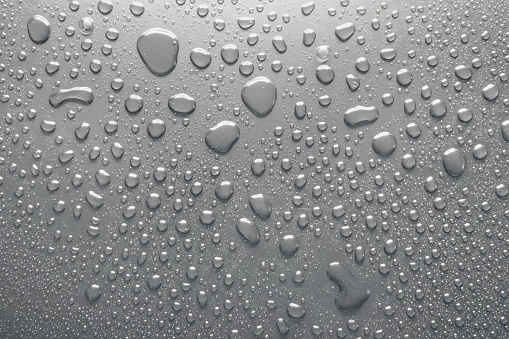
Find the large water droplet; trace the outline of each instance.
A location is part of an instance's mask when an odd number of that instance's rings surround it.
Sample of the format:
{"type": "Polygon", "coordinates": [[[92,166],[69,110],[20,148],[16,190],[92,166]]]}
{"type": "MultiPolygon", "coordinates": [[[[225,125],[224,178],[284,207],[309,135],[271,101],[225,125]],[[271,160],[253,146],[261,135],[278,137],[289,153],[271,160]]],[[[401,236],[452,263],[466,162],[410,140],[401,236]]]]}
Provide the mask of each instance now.
{"type": "Polygon", "coordinates": [[[179,48],[179,42],[176,35],[171,31],[161,28],[153,28],[144,32],[137,40],[137,49],[140,56],[147,67],[152,73],[159,76],[163,76],[169,74],[176,67],[179,48]]]}
{"type": "Polygon", "coordinates": [[[335,32],[335,34],[340,41],[344,42],[348,40],[354,33],[355,31],[355,27],[353,23],[349,22],[336,27],[335,32]]]}
{"type": "Polygon", "coordinates": [[[172,96],[169,98],[168,103],[169,108],[176,114],[189,114],[193,113],[196,108],[196,101],[190,96],[184,93],[180,93],[172,96]]]}
{"type": "Polygon", "coordinates": [[[338,261],[330,264],[327,270],[327,276],[334,282],[338,284],[340,290],[335,299],[335,303],[338,310],[346,312],[353,312],[359,309],[362,305],[370,296],[370,291],[368,285],[361,281],[342,265],[338,261]]]}
{"type": "Polygon", "coordinates": [[[372,143],[373,150],[377,153],[381,155],[386,156],[390,155],[396,148],[396,139],[391,133],[387,132],[381,132],[374,137],[372,143]]]}
{"type": "Polygon", "coordinates": [[[74,88],[66,89],[62,89],[57,92],[50,95],[49,100],[50,104],[54,107],[58,107],[63,103],[68,101],[72,101],[87,105],[92,103],[94,98],[92,90],[88,87],[76,87],[74,88]]]}
{"type": "Polygon", "coordinates": [[[350,109],[345,113],[344,117],[344,121],[348,126],[353,127],[360,124],[365,124],[375,122],[379,116],[379,112],[377,108],[373,106],[365,107],[367,106],[357,106],[350,109]]]}
{"type": "Polygon", "coordinates": [[[242,218],[237,221],[236,227],[238,232],[248,241],[252,244],[255,245],[259,243],[260,239],[259,231],[256,225],[250,220],[246,218],[242,218]]]}
{"type": "Polygon", "coordinates": [[[442,158],[443,165],[447,173],[452,176],[455,177],[461,176],[465,171],[466,165],[466,159],[464,155],[458,150],[453,147],[445,152],[442,158]]]}
{"type": "Polygon", "coordinates": [[[245,105],[256,115],[260,117],[263,117],[269,114],[272,110],[276,102],[277,96],[277,89],[269,79],[265,77],[257,77],[244,85],[241,92],[241,97],[245,105]]]}
{"type": "Polygon", "coordinates": [[[229,121],[223,121],[208,130],[205,136],[205,141],[208,147],[216,151],[223,153],[229,152],[235,142],[239,139],[240,135],[240,129],[236,123],[229,121]]]}
{"type": "Polygon", "coordinates": [[[27,26],[29,36],[32,41],[37,44],[41,44],[45,42],[49,39],[51,33],[51,29],[49,21],[44,17],[40,15],[35,15],[29,19],[27,26]]]}

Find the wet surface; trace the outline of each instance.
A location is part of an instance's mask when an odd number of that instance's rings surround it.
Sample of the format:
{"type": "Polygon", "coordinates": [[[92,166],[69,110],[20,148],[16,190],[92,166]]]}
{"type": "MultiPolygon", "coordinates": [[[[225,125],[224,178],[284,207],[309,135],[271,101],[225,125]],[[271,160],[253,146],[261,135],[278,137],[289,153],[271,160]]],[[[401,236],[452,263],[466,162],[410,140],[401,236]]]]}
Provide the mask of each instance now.
{"type": "Polygon", "coordinates": [[[507,4],[502,1],[372,1],[362,0],[266,2],[208,1],[0,1],[0,338],[440,338],[508,338],[507,300],[509,128],[507,79],[507,4]]]}

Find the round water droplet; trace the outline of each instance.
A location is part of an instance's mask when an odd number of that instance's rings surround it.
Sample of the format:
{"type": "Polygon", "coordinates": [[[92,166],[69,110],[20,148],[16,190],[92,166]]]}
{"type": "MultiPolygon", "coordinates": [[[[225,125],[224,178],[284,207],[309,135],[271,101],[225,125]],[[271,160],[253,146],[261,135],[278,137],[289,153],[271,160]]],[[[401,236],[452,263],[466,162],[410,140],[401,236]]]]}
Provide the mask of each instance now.
{"type": "Polygon", "coordinates": [[[458,110],[457,115],[458,120],[464,123],[467,123],[471,121],[473,117],[473,115],[472,110],[471,110],[467,108],[460,108],[462,109],[458,110]]]}
{"type": "Polygon", "coordinates": [[[252,27],[255,23],[255,19],[251,17],[239,17],[237,21],[238,25],[243,29],[248,29],[252,27]]]}
{"type": "Polygon", "coordinates": [[[440,118],[444,117],[447,112],[447,107],[443,101],[439,99],[436,99],[431,103],[430,108],[430,115],[436,118],[440,118]]]}
{"type": "Polygon", "coordinates": [[[411,73],[406,69],[402,69],[398,71],[396,75],[396,79],[399,85],[402,86],[407,86],[411,84],[413,78],[411,73]]]}
{"type": "Polygon", "coordinates": [[[381,155],[386,156],[390,155],[396,148],[397,142],[396,144],[396,139],[391,133],[387,132],[381,132],[374,137],[372,141],[372,147],[375,152],[381,155]]]}
{"type": "Polygon", "coordinates": [[[228,181],[223,181],[216,187],[215,192],[216,196],[220,199],[225,201],[230,199],[233,194],[233,185],[228,181]]]}
{"type": "Polygon", "coordinates": [[[455,67],[455,75],[459,78],[463,80],[468,80],[472,77],[472,73],[473,74],[471,69],[463,65],[459,65],[455,67]]]}
{"type": "Polygon", "coordinates": [[[131,94],[125,101],[125,105],[124,105],[127,111],[128,112],[132,114],[137,113],[143,108],[143,98],[140,96],[136,94],[131,94]]]}
{"type": "Polygon", "coordinates": [[[158,274],[148,277],[147,282],[148,287],[153,290],[159,289],[161,287],[162,283],[162,279],[158,274]]]}
{"type": "Polygon", "coordinates": [[[502,122],[501,127],[501,133],[503,138],[507,141],[509,141],[509,120],[506,120],[502,122]]]}
{"type": "Polygon", "coordinates": [[[151,121],[150,121],[148,125],[147,126],[147,131],[150,137],[155,138],[159,138],[163,136],[166,130],[166,124],[160,119],[155,119],[151,121]]]}
{"type": "Polygon", "coordinates": [[[169,98],[168,103],[169,108],[176,114],[185,114],[185,115],[193,113],[196,108],[196,101],[190,96],[184,93],[180,93],[172,96],[169,98]]]}
{"type": "Polygon", "coordinates": [[[285,235],[281,240],[279,246],[281,253],[285,254],[286,255],[291,255],[295,253],[298,249],[299,247],[299,243],[296,237],[292,235],[285,235]]]}
{"type": "Polygon", "coordinates": [[[227,44],[221,48],[221,56],[224,62],[228,64],[233,64],[237,62],[239,58],[239,52],[238,47],[232,44],[227,44]]]}
{"type": "Polygon", "coordinates": [[[207,51],[202,48],[195,48],[191,51],[190,55],[190,59],[193,64],[197,67],[202,69],[207,68],[210,64],[212,60],[211,54],[207,51]]]}
{"type": "Polygon", "coordinates": [[[332,82],[334,80],[335,74],[334,70],[328,66],[326,65],[320,65],[316,70],[316,76],[319,81],[324,84],[328,84],[332,82]]]}
{"type": "Polygon", "coordinates": [[[483,88],[482,93],[483,96],[486,100],[491,101],[495,100],[498,96],[499,94],[499,90],[497,86],[493,84],[490,84],[483,88]]]}
{"type": "Polygon", "coordinates": [[[304,317],[306,313],[305,309],[301,306],[295,303],[290,303],[287,308],[287,313],[289,317],[294,318],[300,318],[304,317]]]}
{"type": "Polygon", "coordinates": [[[145,7],[141,2],[135,1],[130,5],[130,10],[132,14],[136,16],[140,16],[144,13],[145,9],[145,7]]]}
{"type": "Polygon", "coordinates": [[[110,13],[113,9],[113,5],[111,1],[109,0],[100,0],[97,6],[100,13],[106,15],[110,13]]]}
{"type": "Polygon", "coordinates": [[[335,32],[335,34],[340,41],[344,42],[348,40],[355,32],[355,27],[353,23],[349,22],[336,27],[335,32]]]}
{"type": "Polygon", "coordinates": [[[88,17],[83,17],[79,22],[79,26],[80,32],[84,35],[89,35],[93,33],[94,29],[94,22],[92,18],[88,17]]]}

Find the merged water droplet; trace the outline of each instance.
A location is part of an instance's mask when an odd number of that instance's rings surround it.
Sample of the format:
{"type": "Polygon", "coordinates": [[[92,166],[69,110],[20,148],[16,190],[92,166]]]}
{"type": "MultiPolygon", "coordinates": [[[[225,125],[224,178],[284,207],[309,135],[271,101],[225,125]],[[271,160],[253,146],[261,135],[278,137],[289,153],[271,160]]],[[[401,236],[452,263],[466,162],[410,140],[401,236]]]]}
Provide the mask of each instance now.
{"type": "Polygon", "coordinates": [[[375,122],[379,116],[379,112],[377,108],[373,106],[357,106],[350,109],[345,112],[344,116],[344,120],[345,124],[351,127],[354,127],[361,124],[366,124],[375,122]]]}
{"type": "Polygon", "coordinates": [[[223,121],[208,130],[205,136],[205,141],[208,147],[218,152],[225,153],[229,152],[233,146],[235,142],[239,139],[240,135],[240,129],[236,123],[229,121],[223,121]]]}
{"type": "Polygon", "coordinates": [[[94,99],[93,91],[88,87],[75,87],[68,89],[62,89],[57,92],[50,95],[49,100],[50,104],[54,107],[57,107],[66,102],[70,101],[77,102],[83,104],[88,105],[92,103],[94,99]]]}
{"type": "Polygon", "coordinates": [[[327,276],[334,282],[338,284],[339,288],[339,293],[335,299],[335,304],[338,310],[345,312],[354,312],[360,308],[363,304],[369,298],[370,294],[369,286],[354,276],[351,272],[338,262],[332,262],[327,269],[327,276]]]}

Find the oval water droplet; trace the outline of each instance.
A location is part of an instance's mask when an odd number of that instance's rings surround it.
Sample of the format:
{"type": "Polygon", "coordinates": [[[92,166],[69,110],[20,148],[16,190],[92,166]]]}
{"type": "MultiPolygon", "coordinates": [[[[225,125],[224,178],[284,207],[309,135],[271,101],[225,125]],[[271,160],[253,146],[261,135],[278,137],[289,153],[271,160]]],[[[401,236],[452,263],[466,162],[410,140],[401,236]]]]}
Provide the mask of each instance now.
{"type": "Polygon", "coordinates": [[[374,137],[372,143],[373,150],[380,155],[387,156],[393,153],[396,148],[396,138],[391,133],[387,132],[381,132],[374,137]]]}
{"type": "Polygon", "coordinates": [[[51,33],[51,27],[49,21],[44,17],[40,15],[35,15],[28,20],[27,27],[29,36],[32,41],[37,44],[42,44],[46,42],[49,38],[51,33]]]}

